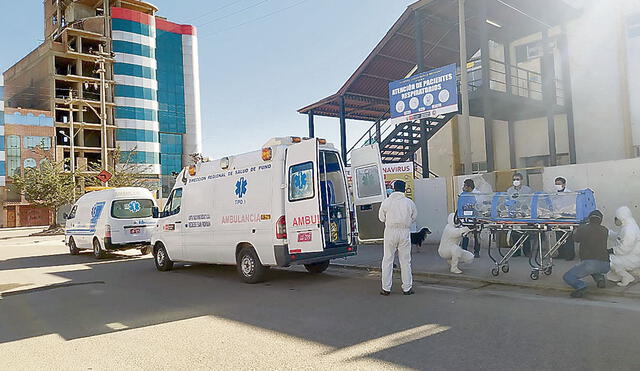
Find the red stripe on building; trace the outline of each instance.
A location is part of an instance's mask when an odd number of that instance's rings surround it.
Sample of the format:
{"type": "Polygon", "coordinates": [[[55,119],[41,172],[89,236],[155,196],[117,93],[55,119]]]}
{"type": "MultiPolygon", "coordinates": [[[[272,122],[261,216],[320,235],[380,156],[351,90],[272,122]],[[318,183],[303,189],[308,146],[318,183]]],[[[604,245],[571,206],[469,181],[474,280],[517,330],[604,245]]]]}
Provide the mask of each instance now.
{"type": "Polygon", "coordinates": [[[171,22],[161,18],[156,18],[156,28],[161,30],[178,34],[189,35],[196,35],[196,27],[189,25],[182,25],[171,22]]]}
{"type": "Polygon", "coordinates": [[[150,15],[128,9],[116,7],[111,7],[111,17],[114,18],[127,20],[148,25],[152,25],[154,21],[154,17],[150,15]]]}

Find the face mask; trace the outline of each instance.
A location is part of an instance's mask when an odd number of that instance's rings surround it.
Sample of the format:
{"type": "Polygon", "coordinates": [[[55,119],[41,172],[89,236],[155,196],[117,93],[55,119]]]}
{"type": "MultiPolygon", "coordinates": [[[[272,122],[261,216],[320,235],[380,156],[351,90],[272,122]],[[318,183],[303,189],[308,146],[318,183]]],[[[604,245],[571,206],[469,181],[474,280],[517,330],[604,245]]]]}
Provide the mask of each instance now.
{"type": "Polygon", "coordinates": [[[388,189],[386,190],[387,196],[391,195],[394,191],[393,189],[388,189]]]}
{"type": "Polygon", "coordinates": [[[519,180],[514,180],[513,182],[513,186],[518,187],[521,185],[521,181],[519,180]]]}
{"type": "Polygon", "coordinates": [[[562,185],[555,184],[555,186],[556,190],[560,192],[564,190],[564,186],[562,185]]]}
{"type": "Polygon", "coordinates": [[[614,221],[616,226],[622,226],[622,224],[621,220],[620,220],[617,218],[615,218],[614,221]]]}

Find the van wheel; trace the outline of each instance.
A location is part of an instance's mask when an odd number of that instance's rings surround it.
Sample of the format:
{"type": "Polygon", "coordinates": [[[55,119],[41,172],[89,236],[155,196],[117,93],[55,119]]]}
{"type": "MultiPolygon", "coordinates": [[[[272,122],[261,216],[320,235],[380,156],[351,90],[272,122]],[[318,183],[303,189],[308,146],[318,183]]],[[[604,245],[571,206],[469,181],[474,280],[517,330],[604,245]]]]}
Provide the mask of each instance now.
{"type": "Polygon", "coordinates": [[[151,246],[149,245],[147,246],[146,246],[140,249],[141,254],[144,255],[149,255],[147,254],[151,253],[151,246]]]}
{"type": "Polygon", "coordinates": [[[105,252],[102,248],[98,239],[96,238],[94,238],[93,243],[93,249],[94,257],[97,259],[103,259],[105,256],[105,252]]]}
{"type": "Polygon", "coordinates": [[[321,262],[316,263],[308,264],[304,265],[308,272],[312,273],[313,274],[318,274],[322,273],[328,268],[330,264],[329,260],[321,262]]]}
{"type": "Polygon", "coordinates": [[[165,248],[161,243],[157,247],[154,252],[154,257],[155,265],[158,271],[168,271],[172,269],[174,263],[169,257],[165,248]]]}
{"type": "Polygon", "coordinates": [[[71,238],[70,236],[68,244],[69,248],[69,251],[71,255],[78,255],[80,251],[79,250],[76,245],[74,240],[72,236],[71,238]]]}
{"type": "Polygon", "coordinates": [[[245,247],[239,252],[237,260],[237,269],[244,282],[252,284],[257,283],[262,281],[267,270],[267,267],[263,266],[253,248],[245,247]]]}

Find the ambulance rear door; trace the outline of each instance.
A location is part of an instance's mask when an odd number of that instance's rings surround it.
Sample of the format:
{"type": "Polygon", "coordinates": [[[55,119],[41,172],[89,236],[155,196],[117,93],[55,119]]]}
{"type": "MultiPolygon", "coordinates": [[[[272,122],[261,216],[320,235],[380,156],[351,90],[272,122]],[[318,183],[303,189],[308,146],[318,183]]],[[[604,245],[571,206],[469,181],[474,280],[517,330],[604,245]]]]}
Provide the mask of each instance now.
{"type": "Polygon", "coordinates": [[[386,199],[386,192],[380,152],[378,144],[377,143],[352,150],[351,157],[351,170],[353,182],[353,192],[359,243],[375,243],[383,240],[384,224],[379,221],[378,215],[381,204],[386,199]]]}
{"type": "Polygon", "coordinates": [[[286,154],[285,214],[289,253],[303,253],[320,252],[324,250],[324,235],[321,228],[319,195],[318,154],[318,143],[316,139],[310,139],[288,146],[286,154]]]}

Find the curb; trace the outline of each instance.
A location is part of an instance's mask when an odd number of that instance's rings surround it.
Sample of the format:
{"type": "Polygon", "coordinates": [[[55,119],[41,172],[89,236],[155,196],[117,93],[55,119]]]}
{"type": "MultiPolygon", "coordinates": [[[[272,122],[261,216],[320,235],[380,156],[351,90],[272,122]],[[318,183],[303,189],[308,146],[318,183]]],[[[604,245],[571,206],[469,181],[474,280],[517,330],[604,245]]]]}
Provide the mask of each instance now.
{"type": "MultiPolygon", "coordinates": [[[[566,293],[572,292],[574,289],[547,285],[540,285],[515,282],[507,282],[485,278],[462,275],[444,273],[426,272],[413,272],[413,276],[435,279],[445,279],[461,281],[475,282],[514,287],[542,290],[549,290],[566,293]]],[[[613,296],[640,299],[640,294],[632,293],[597,290],[598,291],[590,291],[589,295],[604,297],[609,297],[613,296]]],[[[380,268],[375,267],[341,264],[331,264],[331,267],[370,272],[381,272],[380,268]]],[[[399,269],[395,268],[394,273],[400,273],[399,269]]]]}

